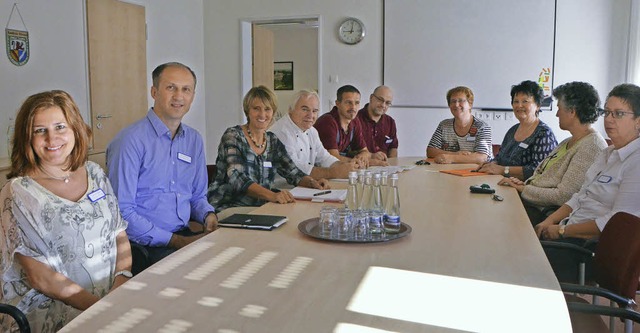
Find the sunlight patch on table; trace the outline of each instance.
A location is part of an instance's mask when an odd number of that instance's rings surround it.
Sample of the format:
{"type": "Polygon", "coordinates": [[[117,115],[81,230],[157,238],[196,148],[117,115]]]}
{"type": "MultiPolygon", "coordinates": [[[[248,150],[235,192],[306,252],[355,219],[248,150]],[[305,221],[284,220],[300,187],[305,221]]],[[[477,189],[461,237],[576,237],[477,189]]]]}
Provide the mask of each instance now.
{"type": "Polygon", "coordinates": [[[370,267],[364,277],[347,307],[351,311],[383,317],[454,329],[478,332],[572,332],[567,308],[562,292],[558,291],[425,273],[381,267],[370,267]]]}

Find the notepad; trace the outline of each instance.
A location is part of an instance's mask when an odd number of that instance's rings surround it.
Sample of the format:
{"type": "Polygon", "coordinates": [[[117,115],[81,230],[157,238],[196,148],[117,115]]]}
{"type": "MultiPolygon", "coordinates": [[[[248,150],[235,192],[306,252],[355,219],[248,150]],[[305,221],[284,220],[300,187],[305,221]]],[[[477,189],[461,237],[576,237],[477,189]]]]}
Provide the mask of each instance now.
{"type": "Polygon", "coordinates": [[[224,227],[243,228],[265,230],[272,230],[282,225],[287,221],[287,217],[283,216],[266,215],[248,214],[234,214],[218,222],[218,226],[224,227]]]}
{"type": "Polygon", "coordinates": [[[290,190],[295,199],[304,200],[310,200],[314,202],[342,202],[346,199],[347,191],[346,189],[338,189],[322,190],[314,189],[303,187],[296,187],[290,190]],[[314,194],[318,194],[327,191],[331,191],[330,193],[319,195],[314,196],[314,194]]]}
{"type": "Polygon", "coordinates": [[[445,170],[440,170],[440,172],[464,177],[473,176],[477,176],[488,175],[488,173],[482,172],[478,172],[474,171],[478,168],[468,168],[470,169],[465,169],[445,170]]]}

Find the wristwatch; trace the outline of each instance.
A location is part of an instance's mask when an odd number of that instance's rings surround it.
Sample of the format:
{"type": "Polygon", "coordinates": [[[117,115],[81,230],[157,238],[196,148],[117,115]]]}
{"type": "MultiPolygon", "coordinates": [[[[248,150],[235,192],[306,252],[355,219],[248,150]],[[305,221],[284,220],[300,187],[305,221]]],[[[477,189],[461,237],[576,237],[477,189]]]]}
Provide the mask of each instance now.
{"type": "Polygon", "coordinates": [[[565,226],[564,224],[560,226],[558,231],[560,238],[564,238],[564,236],[566,225],[565,226]]]}
{"type": "Polygon", "coordinates": [[[510,176],[510,168],[509,166],[505,166],[504,169],[503,176],[509,178],[510,176]]]}
{"type": "Polygon", "coordinates": [[[121,275],[127,278],[132,278],[133,276],[132,272],[131,272],[127,270],[123,270],[116,272],[114,275],[114,279],[119,276],[121,275]]]}

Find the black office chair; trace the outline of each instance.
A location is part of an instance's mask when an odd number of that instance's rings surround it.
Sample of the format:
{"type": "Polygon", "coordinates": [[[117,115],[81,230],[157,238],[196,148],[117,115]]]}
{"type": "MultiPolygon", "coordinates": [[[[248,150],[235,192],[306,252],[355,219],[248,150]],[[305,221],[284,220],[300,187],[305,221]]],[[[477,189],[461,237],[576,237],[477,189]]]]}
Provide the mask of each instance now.
{"type": "MultiPolygon", "coordinates": [[[[634,321],[640,323],[640,313],[636,312],[635,296],[639,286],[640,272],[640,217],[623,212],[618,212],[612,216],[600,236],[594,255],[594,267],[595,277],[594,281],[599,286],[582,285],[561,283],[570,313],[574,332],[608,332],[607,328],[600,315],[622,318],[625,324],[625,332],[632,333],[634,321]],[[618,307],[613,307],[590,304],[582,298],[569,293],[587,294],[606,298],[618,307]]],[[[614,330],[614,321],[610,320],[610,332],[614,330]]]]}
{"type": "Polygon", "coordinates": [[[18,326],[21,333],[30,333],[31,331],[29,323],[24,313],[16,307],[8,304],[0,304],[0,313],[8,314],[10,316],[15,320],[18,326]]]}

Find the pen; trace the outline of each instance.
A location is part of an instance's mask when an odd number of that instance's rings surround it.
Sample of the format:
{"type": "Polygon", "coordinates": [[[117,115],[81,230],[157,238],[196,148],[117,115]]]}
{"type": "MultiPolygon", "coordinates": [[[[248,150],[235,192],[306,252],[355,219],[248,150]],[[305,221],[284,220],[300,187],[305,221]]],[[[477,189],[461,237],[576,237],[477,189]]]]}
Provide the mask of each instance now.
{"type": "Polygon", "coordinates": [[[318,196],[327,194],[331,193],[330,189],[329,191],[324,191],[313,194],[313,196],[318,196]]]}

